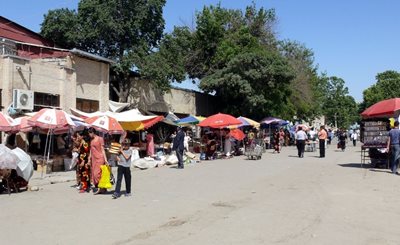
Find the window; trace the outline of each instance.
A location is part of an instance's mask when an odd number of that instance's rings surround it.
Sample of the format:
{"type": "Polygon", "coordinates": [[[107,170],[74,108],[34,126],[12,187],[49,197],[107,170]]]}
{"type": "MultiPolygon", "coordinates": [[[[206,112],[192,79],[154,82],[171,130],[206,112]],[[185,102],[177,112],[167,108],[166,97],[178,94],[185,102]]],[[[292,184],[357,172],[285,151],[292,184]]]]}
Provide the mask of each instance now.
{"type": "Polygon", "coordinates": [[[38,111],[43,108],[59,108],[60,106],[60,96],[55,94],[51,94],[45,93],[35,92],[34,95],[34,111],[38,111]]]}
{"type": "Polygon", "coordinates": [[[98,111],[99,109],[99,101],[94,100],[90,100],[78,98],[76,100],[76,108],[81,111],[89,113],[98,111]]]}

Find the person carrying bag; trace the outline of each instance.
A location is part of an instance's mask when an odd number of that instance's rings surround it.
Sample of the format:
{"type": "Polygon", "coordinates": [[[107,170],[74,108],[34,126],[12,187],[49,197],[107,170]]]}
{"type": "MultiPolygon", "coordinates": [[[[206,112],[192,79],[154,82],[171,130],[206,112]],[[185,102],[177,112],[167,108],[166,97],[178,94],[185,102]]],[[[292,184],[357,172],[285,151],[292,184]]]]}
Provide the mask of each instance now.
{"type": "Polygon", "coordinates": [[[112,196],[113,199],[117,199],[121,196],[120,192],[122,179],[124,176],[125,181],[126,191],[125,196],[127,197],[131,196],[131,170],[130,172],[132,153],[132,149],[130,149],[130,141],[129,139],[125,139],[122,144],[122,148],[120,149],[119,154],[117,157],[118,165],[117,178],[117,182],[115,190],[112,196]]]}

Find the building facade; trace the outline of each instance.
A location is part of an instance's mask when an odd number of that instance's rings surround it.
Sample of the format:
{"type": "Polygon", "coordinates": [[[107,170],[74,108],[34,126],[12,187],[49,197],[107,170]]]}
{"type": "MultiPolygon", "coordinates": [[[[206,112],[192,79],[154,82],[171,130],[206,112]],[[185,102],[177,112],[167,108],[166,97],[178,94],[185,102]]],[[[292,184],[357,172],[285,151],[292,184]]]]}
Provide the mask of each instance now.
{"type": "Polygon", "coordinates": [[[69,108],[76,108],[86,112],[91,112],[99,110],[107,110],[109,97],[109,69],[110,65],[113,61],[75,49],[71,50],[62,49],[35,33],[11,21],[0,16],[0,105],[3,111],[11,110],[14,95],[13,91],[16,89],[33,92],[33,103],[34,111],[47,107],[52,108],[59,108],[69,112],[69,108]]]}

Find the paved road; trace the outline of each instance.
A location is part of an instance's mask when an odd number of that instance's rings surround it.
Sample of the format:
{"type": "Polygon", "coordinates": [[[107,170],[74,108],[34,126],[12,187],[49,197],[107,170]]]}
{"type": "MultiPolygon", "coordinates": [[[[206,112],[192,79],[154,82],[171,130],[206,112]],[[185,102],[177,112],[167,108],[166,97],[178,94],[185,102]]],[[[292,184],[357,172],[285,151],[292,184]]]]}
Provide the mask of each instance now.
{"type": "Polygon", "coordinates": [[[188,166],[183,170],[166,167],[142,171],[133,171],[134,196],[127,198],[123,197],[113,201],[110,195],[94,196],[90,194],[79,194],[71,186],[72,182],[42,186],[40,191],[0,196],[1,209],[0,218],[1,244],[162,244],[193,245],[257,244],[400,244],[400,177],[389,173],[383,169],[361,169],[359,148],[350,147],[343,153],[330,148],[325,159],[318,158],[318,153],[307,153],[303,159],[297,158],[295,148],[287,147],[280,154],[264,153],[262,160],[256,161],[238,157],[227,160],[206,161],[188,166]]]}

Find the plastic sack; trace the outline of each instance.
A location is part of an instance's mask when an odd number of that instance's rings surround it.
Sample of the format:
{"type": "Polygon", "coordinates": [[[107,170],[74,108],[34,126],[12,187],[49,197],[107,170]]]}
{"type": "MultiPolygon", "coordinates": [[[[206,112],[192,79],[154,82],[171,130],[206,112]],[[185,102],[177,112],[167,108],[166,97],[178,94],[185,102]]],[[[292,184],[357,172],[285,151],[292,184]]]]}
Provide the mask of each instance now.
{"type": "Polygon", "coordinates": [[[149,160],[145,160],[147,159],[145,158],[141,159],[138,159],[132,162],[133,166],[138,168],[140,169],[144,169],[155,168],[157,165],[157,161],[154,161],[154,159],[150,160],[148,157],[149,160]]]}
{"type": "Polygon", "coordinates": [[[3,144],[0,144],[0,169],[17,169],[17,165],[20,160],[19,159],[17,155],[10,149],[3,144]]]}
{"type": "Polygon", "coordinates": [[[111,172],[110,171],[110,167],[106,165],[102,165],[100,166],[101,170],[101,177],[98,186],[99,188],[103,188],[108,189],[112,187],[112,185],[110,181],[111,172]]]}
{"type": "Polygon", "coordinates": [[[176,155],[172,154],[173,155],[168,156],[166,160],[166,164],[169,165],[177,164],[178,163],[178,159],[176,155]]]}
{"type": "Polygon", "coordinates": [[[69,170],[71,170],[76,166],[78,161],[79,153],[75,152],[73,152],[72,155],[71,165],[69,166],[69,170]]]}
{"type": "Polygon", "coordinates": [[[131,160],[133,161],[139,159],[140,159],[139,152],[137,149],[133,149],[132,152],[131,160]]]}

